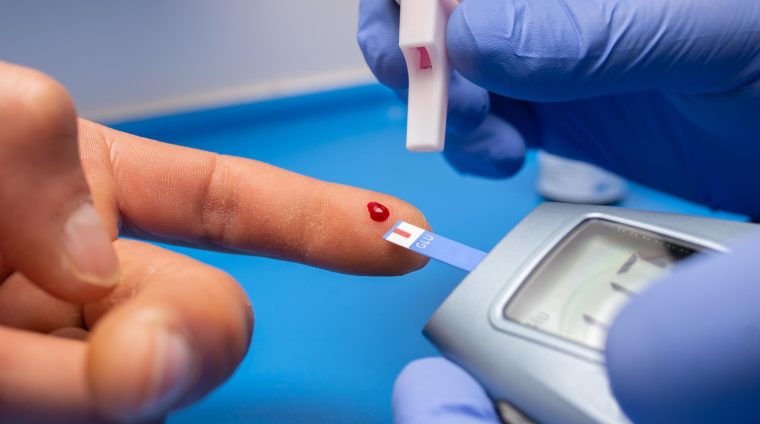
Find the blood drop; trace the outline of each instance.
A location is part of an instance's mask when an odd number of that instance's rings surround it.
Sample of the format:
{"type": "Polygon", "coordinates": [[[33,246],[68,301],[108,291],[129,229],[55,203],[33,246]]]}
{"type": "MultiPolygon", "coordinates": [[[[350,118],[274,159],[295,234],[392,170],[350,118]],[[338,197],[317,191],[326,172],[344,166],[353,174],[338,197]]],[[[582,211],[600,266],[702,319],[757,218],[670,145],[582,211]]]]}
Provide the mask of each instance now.
{"type": "Polygon", "coordinates": [[[384,222],[389,218],[390,214],[388,208],[381,204],[377,202],[371,202],[367,204],[367,208],[369,212],[370,216],[373,221],[380,222],[384,222]]]}

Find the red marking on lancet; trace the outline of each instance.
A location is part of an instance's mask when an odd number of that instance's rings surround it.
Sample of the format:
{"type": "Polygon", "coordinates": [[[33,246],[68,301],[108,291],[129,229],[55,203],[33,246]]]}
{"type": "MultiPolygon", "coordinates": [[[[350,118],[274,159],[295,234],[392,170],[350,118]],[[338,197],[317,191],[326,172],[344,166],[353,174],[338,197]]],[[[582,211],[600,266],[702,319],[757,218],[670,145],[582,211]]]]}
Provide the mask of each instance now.
{"type": "Polygon", "coordinates": [[[389,218],[390,214],[389,210],[383,205],[377,202],[369,202],[367,206],[370,216],[373,221],[380,222],[384,222],[389,218]]]}

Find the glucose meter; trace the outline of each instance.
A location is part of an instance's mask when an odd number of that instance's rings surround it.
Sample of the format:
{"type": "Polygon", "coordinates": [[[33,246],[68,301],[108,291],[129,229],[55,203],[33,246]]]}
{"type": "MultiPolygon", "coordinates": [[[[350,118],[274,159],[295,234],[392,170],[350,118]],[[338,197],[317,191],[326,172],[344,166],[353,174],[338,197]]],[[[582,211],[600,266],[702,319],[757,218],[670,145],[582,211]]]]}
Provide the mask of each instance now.
{"type": "MultiPolygon", "coordinates": [[[[595,206],[546,203],[527,216],[489,253],[479,257],[473,269],[437,310],[426,325],[424,333],[444,355],[471,373],[485,388],[511,422],[571,423],[628,423],[611,394],[604,365],[604,344],[608,328],[621,308],[657,279],[666,275],[683,260],[698,254],[719,254],[727,251],[729,243],[759,230],[757,225],[708,218],[595,206]]],[[[410,247],[423,252],[435,243],[437,235],[420,233],[425,243],[411,242],[410,247]]],[[[460,248],[444,241],[437,249],[437,255],[460,257],[460,248]]]]}

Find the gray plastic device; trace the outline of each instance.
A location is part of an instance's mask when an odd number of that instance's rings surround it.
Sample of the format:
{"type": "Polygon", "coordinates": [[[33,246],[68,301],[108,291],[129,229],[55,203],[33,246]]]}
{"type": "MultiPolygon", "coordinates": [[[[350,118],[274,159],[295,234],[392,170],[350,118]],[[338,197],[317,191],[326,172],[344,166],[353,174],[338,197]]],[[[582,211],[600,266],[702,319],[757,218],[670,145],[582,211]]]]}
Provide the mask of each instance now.
{"type": "Polygon", "coordinates": [[[697,252],[726,252],[730,243],[758,230],[758,225],[699,217],[607,207],[546,203],[536,209],[514,228],[458,286],[433,315],[425,327],[424,333],[444,355],[464,368],[478,379],[497,403],[503,419],[513,422],[566,423],[629,423],[610,393],[604,362],[603,350],[607,327],[622,306],[654,280],[668,272],[675,263],[697,252]]]}

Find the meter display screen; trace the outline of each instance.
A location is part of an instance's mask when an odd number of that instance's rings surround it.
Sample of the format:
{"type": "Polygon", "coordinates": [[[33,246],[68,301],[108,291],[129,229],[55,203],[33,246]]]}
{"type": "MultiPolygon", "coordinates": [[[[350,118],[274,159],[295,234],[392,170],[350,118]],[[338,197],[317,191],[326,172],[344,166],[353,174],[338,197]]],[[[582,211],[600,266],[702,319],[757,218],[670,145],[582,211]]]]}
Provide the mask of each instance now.
{"type": "Polygon", "coordinates": [[[585,221],[564,238],[539,264],[528,277],[503,310],[505,318],[598,350],[603,349],[608,328],[621,308],[651,283],[669,272],[675,263],[701,250],[699,246],[652,232],[601,219],[590,219],[585,221]]]}

